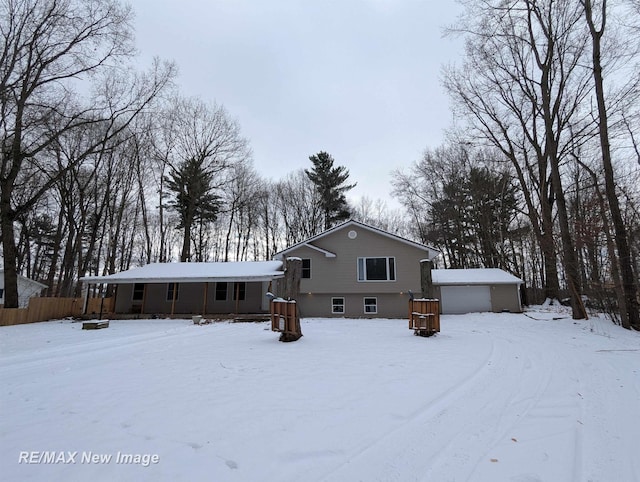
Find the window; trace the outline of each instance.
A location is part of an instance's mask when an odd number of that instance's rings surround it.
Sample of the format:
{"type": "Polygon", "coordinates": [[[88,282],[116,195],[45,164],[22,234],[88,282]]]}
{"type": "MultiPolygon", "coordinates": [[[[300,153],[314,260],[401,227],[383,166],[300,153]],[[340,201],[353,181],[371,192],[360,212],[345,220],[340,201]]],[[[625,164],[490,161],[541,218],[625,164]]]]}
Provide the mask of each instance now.
{"type": "Polygon", "coordinates": [[[302,259],[302,275],[301,275],[303,279],[310,279],[311,277],[311,259],[302,259]]]}
{"type": "Polygon", "coordinates": [[[364,298],[364,313],[367,314],[377,314],[377,298],[371,297],[366,297],[368,298],[364,298]]]}
{"type": "Polygon", "coordinates": [[[0,288],[0,299],[3,299],[4,293],[4,289],[2,288],[0,288]]]}
{"type": "Polygon", "coordinates": [[[358,281],[395,281],[395,257],[378,257],[376,258],[358,258],[357,263],[357,271],[358,281]]]}
{"type": "Polygon", "coordinates": [[[244,282],[236,282],[235,284],[234,282],[233,295],[233,299],[241,301],[245,300],[246,292],[246,283],[244,282]]]}
{"type": "Polygon", "coordinates": [[[332,313],[335,314],[344,314],[345,305],[345,301],[343,297],[335,297],[331,299],[332,305],[332,313]]]}
{"type": "Polygon", "coordinates": [[[217,282],[215,288],[215,300],[218,301],[226,301],[227,299],[227,283],[225,282],[217,282]]]}
{"type": "Polygon", "coordinates": [[[141,301],[144,299],[144,295],[145,285],[142,283],[135,283],[134,285],[132,299],[134,301],[141,301]]]}
{"type": "Polygon", "coordinates": [[[174,289],[175,291],[175,300],[177,300],[179,296],[179,284],[177,283],[169,283],[167,286],[167,301],[173,301],[174,299],[174,289]]]}

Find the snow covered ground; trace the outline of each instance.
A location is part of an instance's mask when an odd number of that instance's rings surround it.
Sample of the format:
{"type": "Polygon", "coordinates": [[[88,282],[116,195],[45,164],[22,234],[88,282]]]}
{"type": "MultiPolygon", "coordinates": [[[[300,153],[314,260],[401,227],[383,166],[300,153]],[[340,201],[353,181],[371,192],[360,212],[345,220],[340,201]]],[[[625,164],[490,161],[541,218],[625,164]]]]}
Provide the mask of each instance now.
{"type": "Polygon", "coordinates": [[[190,320],[112,321],[108,330],[82,331],[80,322],[62,321],[0,328],[0,478],[4,481],[100,481],[104,480],[193,481],[518,481],[640,481],[640,460],[637,449],[640,432],[640,336],[600,319],[576,322],[559,314],[540,309],[523,314],[477,314],[441,317],[442,332],[433,338],[414,337],[405,320],[303,319],[303,338],[295,343],[280,343],[265,323],[193,325],[190,320]]]}

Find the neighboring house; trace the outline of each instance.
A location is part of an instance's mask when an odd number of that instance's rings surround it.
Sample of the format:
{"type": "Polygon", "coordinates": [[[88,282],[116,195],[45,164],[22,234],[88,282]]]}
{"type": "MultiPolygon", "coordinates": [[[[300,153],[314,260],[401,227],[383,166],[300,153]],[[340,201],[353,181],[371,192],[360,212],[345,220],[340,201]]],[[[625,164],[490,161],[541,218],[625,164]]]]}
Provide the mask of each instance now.
{"type": "Polygon", "coordinates": [[[297,301],[301,317],[372,317],[405,318],[408,312],[409,291],[421,293],[420,261],[424,259],[431,260],[439,254],[437,250],[356,221],[350,220],[324,232],[277,253],[276,259],[295,257],[302,259],[303,269],[299,295],[297,301]]]}
{"type": "MultiPolygon", "coordinates": [[[[48,287],[43,284],[20,275],[18,275],[18,283],[17,281],[18,293],[19,307],[24,308],[28,306],[29,300],[31,297],[40,296],[41,291],[48,287]]],[[[4,295],[5,291],[4,278],[4,270],[0,268],[0,305],[4,305],[4,295]]]]}
{"type": "Polygon", "coordinates": [[[438,269],[432,270],[432,278],[435,291],[435,297],[441,299],[441,313],[446,314],[460,314],[474,312],[522,312],[522,308],[520,296],[520,286],[524,284],[522,280],[500,269],[492,268],[482,269],[438,269]]]}
{"type": "Polygon", "coordinates": [[[200,314],[204,315],[219,314],[238,314],[268,312],[269,308],[266,294],[273,280],[283,277],[282,261],[263,261],[261,262],[206,262],[154,263],[112,275],[84,277],[80,280],[86,284],[105,284],[116,285],[114,312],[124,314],[200,314]]]}

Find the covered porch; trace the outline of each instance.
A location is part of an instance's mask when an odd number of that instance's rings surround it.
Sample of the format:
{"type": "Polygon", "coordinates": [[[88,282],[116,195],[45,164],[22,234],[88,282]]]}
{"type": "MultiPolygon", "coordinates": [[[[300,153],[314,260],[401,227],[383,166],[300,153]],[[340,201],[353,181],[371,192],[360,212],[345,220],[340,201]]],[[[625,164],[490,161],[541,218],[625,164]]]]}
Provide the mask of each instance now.
{"type": "Polygon", "coordinates": [[[205,316],[228,316],[246,314],[268,313],[269,309],[267,294],[274,279],[282,278],[284,274],[281,261],[261,261],[257,262],[164,263],[155,263],[106,276],[85,277],[80,280],[87,286],[92,284],[115,285],[114,315],[160,316],[175,316],[199,314],[205,316]]]}

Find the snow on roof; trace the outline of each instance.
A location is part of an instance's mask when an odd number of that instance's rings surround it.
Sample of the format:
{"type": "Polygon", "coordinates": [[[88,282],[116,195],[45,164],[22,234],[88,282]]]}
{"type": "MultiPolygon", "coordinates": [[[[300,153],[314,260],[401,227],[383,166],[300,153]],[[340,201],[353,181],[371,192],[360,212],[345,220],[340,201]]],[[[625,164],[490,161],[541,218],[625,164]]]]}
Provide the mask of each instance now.
{"type": "MultiPolygon", "coordinates": [[[[25,283],[27,283],[40,288],[43,289],[48,287],[48,286],[35,280],[26,277],[19,274],[17,274],[17,278],[25,283]]],[[[4,269],[0,267],[0,286],[4,288],[4,269]]]]}
{"type": "Polygon", "coordinates": [[[462,285],[495,284],[520,284],[524,282],[521,279],[501,269],[495,268],[477,268],[473,269],[436,269],[432,270],[432,280],[434,285],[462,285]]]}
{"type": "Polygon", "coordinates": [[[89,276],[80,279],[86,283],[105,283],[118,284],[141,283],[190,282],[233,281],[268,281],[284,276],[281,261],[255,261],[253,262],[190,262],[168,263],[152,263],[145,266],[106,276],[89,276]]]}

